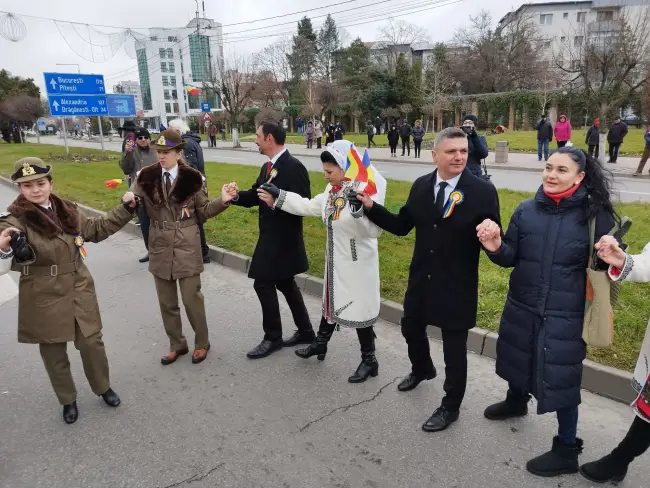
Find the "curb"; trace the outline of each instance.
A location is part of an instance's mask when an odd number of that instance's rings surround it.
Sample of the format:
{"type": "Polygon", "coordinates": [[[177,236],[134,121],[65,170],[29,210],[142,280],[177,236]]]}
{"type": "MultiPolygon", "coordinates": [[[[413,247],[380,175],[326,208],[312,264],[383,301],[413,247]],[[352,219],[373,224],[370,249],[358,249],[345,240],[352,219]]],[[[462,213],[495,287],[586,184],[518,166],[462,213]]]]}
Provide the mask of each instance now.
{"type": "MultiPolygon", "coordinates": [[[[497,163],[491,162],[488,166],[488,173],[494,169],[499,170],[524,172],[541,173],[542,167],[538,168],[534,167],[511,165],[507,163],[497,163]]],[[[402,161],[398,158],[386,158],[381,157],[372,159],[376,162],[419,165],[428,166],[432,165],[431,161],[423,161],[407,159],[402,161]]],[[[650,175],[643,175],[632,178],[633,168],[628,171],[621,171],[616,168],[612,168],[611,165],[607,167],[613,173],[616,178],[627,178],[637,180],[650,179],[650,175]]],[[[217,148],[202,148],[210,150],[222,150],[248,152],[258,152],[253,148],[244,147],[236,148],[215,147],[217,148]]],[[[301,152],[292,152],[293,156],[313,157],[317,157],[318,153],[310,153],[299,151],[301,152]]]]}
{"type": "MultiPolygon", "coordinates": [[[[633,375],[631,373],[597,363],[586,359],[583,364],[582,388],[591,392],[619,402],[630,404],[636,399],[636,394],[631,385],[633,375]]],[[[496,345],[498,334],[477,327],[469,331],[467,346],[468,350],[476,354],[496,360],[496,345]]],[[[209,244],[210,251],[209,255],[214,262],[241,272],[247,273],[252,258],[218,247],[209,244]]],[[[296,282],[302,291],[321,299],[324,283],[323,279],[305,274],[296,275],[296,282]]],[[[403,314],[403,308],[401,304],[388,300],[382,299],[380,305],[380,318],[390,323],[399,325],[403,314]]],[[[80,208],[90,217],[106,216],[106,212],[101,211],[79,204],[80,208]]],[[[434,326],[429,326],[427,332],[430,338],[440,341],[442,337],[441,330],[434,326]]],[[[142,236],[140,228],[130,221],[123,229],[133,235],[142,236]]],[[[0,184],[14,188],[14,184],[6,178],[0,177],[0,184]]]]}

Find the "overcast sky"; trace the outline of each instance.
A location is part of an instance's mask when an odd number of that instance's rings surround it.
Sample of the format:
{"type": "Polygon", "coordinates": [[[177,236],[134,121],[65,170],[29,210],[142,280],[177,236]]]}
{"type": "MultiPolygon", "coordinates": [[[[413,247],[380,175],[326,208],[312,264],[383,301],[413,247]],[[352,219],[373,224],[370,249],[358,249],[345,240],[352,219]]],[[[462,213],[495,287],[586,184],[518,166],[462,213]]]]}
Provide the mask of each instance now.
{"type": "MultiPolygon", "coordinates": [[[[20,76],[33,78],[44,92],[43,71],[76,72],[77,66],[56,66],[57,63],[78,63],[82,73],[99,73],[105,76],[109,91],[116,82],[124,80],[138,80],[136,61],[127,55],[123,47],[111,58],[103,62],[93,62],[79,56],[76,51],[90,59],[90,48],[82,38],[88,39],[87,30],[83,26],[57,25],[53,21],[24,17],[19,14],[25,14],[76,22],[136,28],[151,27],[183,27],[195,16],[196,4],[194,0],[112,0],[108,1],[72,0],[0,0],[0,11],[12,12],[22,19],[27,29],[25,40],[12,42],[0,37],[0,67],[20,76]],[[61,36],[60,29],[66,34],[61,36]]],[[[451,38],[455,29],[467,23],[469,15],[486,8],[491,12],[495,23],[506,13],[521,4],[513,0],[351,0],[331,0],[328,7],[316,8],[307,13],[293,13],[308,9],[304,3],[286,1],[250,0],[225,1],[221,0],[205,0],[206,16],[224,24],[225,53],[253,53],[272,43],[278,35],[289,35],[296,30],[296,22],[304,15],[310,16],[317,28],[327,13],[331,13],[339,25],[345,28],[351,40],[358,37],[368,41],[378,39],[377,31],[391,13],[395,19],[419,25],[427,30],[431,42],[445,41],[451,38]],[[228,25],[276,16],[276,19],[240,25],[228,25]],[[406,15],[398,15],[400,6],[403,12],[413,12],[406,15]]],[[[98,32],[119,33],[120,29],[98,28],[98,32]]],[[[109,41],[93,35],[93,42],[104,45],[109,41]]]]}

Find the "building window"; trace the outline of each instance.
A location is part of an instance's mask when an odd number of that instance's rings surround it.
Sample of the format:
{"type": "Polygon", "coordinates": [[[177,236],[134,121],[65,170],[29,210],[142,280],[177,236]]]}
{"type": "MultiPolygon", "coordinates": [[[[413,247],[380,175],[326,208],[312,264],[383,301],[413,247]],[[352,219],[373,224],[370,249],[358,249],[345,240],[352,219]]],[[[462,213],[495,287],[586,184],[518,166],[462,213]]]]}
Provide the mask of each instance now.
{"type": "Polygon", "coordinates": [[[569,15],[568,12],[567,13],[563,13],[563,18],[566,19],[567,19],[569,15]]]}
{"type": "Polygon", "coordinates": [[[178,93],[176,89],[172,89],[171,92],[172,101],[173,100],[177,100],[178,98],[178,93]]]}
{"type": "Polygon", "coordinates": [[[146,52],[146,49],[137,49],[136,54],[138,67],[140,82],[140,87],[142,99],[143,110],[152,110],[152,101],[151,97],[149,76],[146,52]]]}
{"type": "Polygon", "coordinates": [[[186,102],[185,105],[185,112],[188,112],[188,107],[186,102]]]}
{"type": "Polygon", "coordinates": [[[177,83],[176,82],[176,78],[175,76],[171,76],[170,75],[169,80],[170,85],[175,87],[177,83]]]}
{"type": "Polygon", "coordinates": [[[169,86],[169,78],[166,76],[162,76],[162,82],[163,86],[169,86]]]}
{"type": "Polygon", "coordinates": [[[173,62],[169,62],[168,64],[170,73],[174,73],[175,71],[175,63],[173,62]]]}
{"type": "Polygon", "coordinates": [[[550,48],[551,46],[551,41],[544,41],[543,46],[545,48],[550,48]]]}
{"type": "Polygon", "coordinates": [[[169,90],[164,90],[164,99],[166,100],[170,100],[170,94],[169,90]]]}
{"type": "Polygon", "coordinates": [[[553,14],[541,14],[540,17],[540,25],[551,25],[552,23],[553,18],[553,14]]]}
{"type": "Polygon", "coordinates": [[[577,22],[580,23],[585,23],[586,21],[586,12],[578,12],[577,15],[577,22]]]}
{"type": "Polygon", "coordinates": [[[167,56],[169,59],[173,59],[174,57],[174,53],[172,48],[168,48],[167,51],[167,56]]]}
{"type": "Polygon", "coordinates": [[[156,42],[154,41],[158,41],[158,37],[156,36],[152,36],[151,35],[150,40],[156,42]]]}
{"type": "Polygon", "coordinates": [[[168,36],[168,42],[178,42],[178,37],[176,36],[168,36]]]}
{"type": "Polygon", "coordinates": [[[209,40],[208,36],[189,35],[190,56],[192,77],[193,81],[202,81],[205,79],[208,72],[209,60],[211,58],[209,40]]]}
{"type": "Polygon", "coordinates": [[[167,72],[167,64],[166,62],[162,62],[160,63],[161,69],[162,72],[167,72]]]}
{"type": "Polygon", "coordinates": [[[575,59],[571,61],[571,69],[576,70],[578,70],[580,67],[580,60],[575,59]]]}
{"type": "Polygon", "coordinates": [[[166,113],[171,113],[171,104],[169,103],[165,103],[165,107],[166,113]]]}
{"type": "Polygon", "coordinates": [[[584,36],[575,36],[574,39],[574,46],[577,47],[582,46],[584,40],[584,36]]]}
{"type": "Polygon", "coordinates": [[[564,36],[561,37],[561,42],[565,42],[566,41],[566,37],[564,36]]]}
{"type": "Polygon", "coordinates": [[[174,113],[178,113],[179,111],[179,105],[178,103],[174,103],[173,106],[174,113]]]}
{"type": "Polygon", "coordinates": [[[611,21],[613,20],[614,12],[612,11],[598,11],[597,14],[597,19],[595,19],[599,22],[611,21]]]}

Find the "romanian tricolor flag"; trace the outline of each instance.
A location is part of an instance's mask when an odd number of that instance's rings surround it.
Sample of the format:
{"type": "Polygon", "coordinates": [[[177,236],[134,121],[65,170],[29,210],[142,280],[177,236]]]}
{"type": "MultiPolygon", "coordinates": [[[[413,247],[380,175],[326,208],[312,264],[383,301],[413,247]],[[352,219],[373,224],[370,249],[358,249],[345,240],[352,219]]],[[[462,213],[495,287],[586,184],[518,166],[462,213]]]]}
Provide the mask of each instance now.
{"type": "Polygon", "coordinates": [[[200,94],[201,94],[201,90],[193,85],[185,84],[184,86],[190,96],[196,96],[200,94]]]}
{"type": "Polygon", "coordinates": [[[116,188],[119,185],[124,181],[121,179],[112,179],[110,180],[106,180],[104,183],[107,188],[112,189],[116,188]]]}
{"type": "Polygon", "coordinates": [[[363,159],[360,160],[357,151],[351,146],[347,156],[348,165],[345,173],[345,177],[350,180],[367,183],[363,192],[371,196],[377,193],[375,176],[371,166],[369,156],[367,150],[364,153],[363,159]]]}

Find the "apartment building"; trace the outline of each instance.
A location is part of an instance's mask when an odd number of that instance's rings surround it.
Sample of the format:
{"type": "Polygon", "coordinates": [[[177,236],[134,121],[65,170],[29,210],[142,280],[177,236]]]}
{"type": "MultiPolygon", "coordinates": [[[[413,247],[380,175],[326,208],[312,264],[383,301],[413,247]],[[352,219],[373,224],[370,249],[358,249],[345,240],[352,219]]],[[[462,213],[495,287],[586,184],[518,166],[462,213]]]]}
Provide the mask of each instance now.
{"type": "Polygon", "coordinates": [[[218,96],[208,101],[203,93],[195,96],[190,95],[185,86],[191,85],[201,88],[203,81],[214,78],[216,67],[223,62],[223,36],[221,24],[206,18],[193,19],[185,28],[153,28],[149,30],[148,39],[138,40],[135,45],[137,58],[143,111],[150,127],[158,127],[161,123],[166,126],[168,121],[176,117],[183,117],[201,114],[201,102],[209,102],[213,112],[222,109],[218,96]]]}

